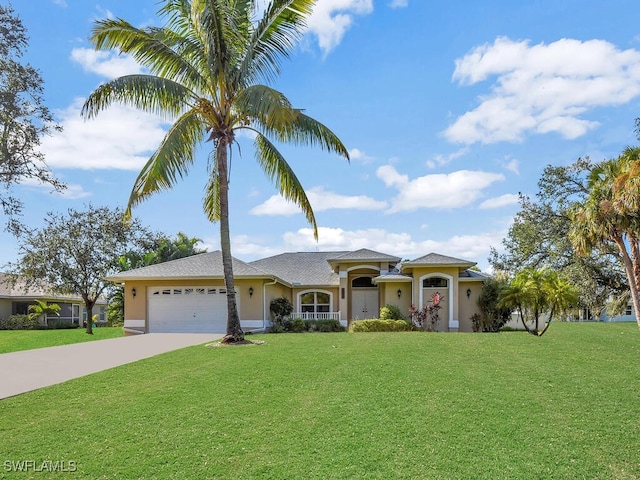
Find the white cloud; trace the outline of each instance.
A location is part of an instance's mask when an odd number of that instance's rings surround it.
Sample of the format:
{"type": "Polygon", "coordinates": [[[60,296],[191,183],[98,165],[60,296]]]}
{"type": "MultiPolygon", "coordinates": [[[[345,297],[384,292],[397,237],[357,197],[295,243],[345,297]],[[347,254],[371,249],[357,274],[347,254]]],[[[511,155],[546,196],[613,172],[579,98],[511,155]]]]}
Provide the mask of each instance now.
{"type": "Polygon", "coordinates": [[[488,199],[482,202],[479,206],[480,209],[493,209],[500,208],[506,206],[517,204],[519,203],[519,196],[515,194],[506,194],[501,196],[488,199]]]}
{"type": "MultiPolygon", "coordinates": [[[[385,201],[379,201],[363,195],[357,196],[348,196],[326,191],[321,187],[315,187],[305,192],[308,198],[314,211],[317,212],[335,209],[374,210],[380,210],[389,206],[385,201]]],[[[301,213],[300,208],[279,195],[273,195],[266,201],[250,210],[250,213],[254,215],[277,216],[289,216],[301,213]]]]}
{"type": "Polygon", "coordinates": [[[505,169],[514,173],[518,176],[520,174],[519,169],[519,161],[516,159],[506,159],[504,160],[509,160],[503,165],[505,169]]]}
{"type": "Polygon", "coordinates": [[[66,8],[68,5],[66,1],[64,0],[52,0],[52,3],[59,6],[63,8],[66,8]]]}
{"type": "Polygon", "coordinates": [[[427,161],[426,166],[431,169],[448,164],[452,161],[465,155],[470,151],[469,147],[464,147],[452,153],[446,155],[440,154],[436,155],[433,159],[427,161]]]}
{"type": "Polygon", "coordinates": [[[326,55],[341,42],[346,32],[352,26],[354,15],[365,15],[373,12],[373,0],[318,0],[307,22],[309,30],[316,36],[320,47],[326,55]]]}
{"type": "Polygon", "coordinates": [[[66,188],[61,191],[56,191],[52,189],[51,185],[42,183],[36,179],[29,178],[20,181],[20,185],[39,190],[45,193],[71,200],[85,198],[91,195],[91,193],[84,190],[83,185],[73,184],[66,184],[66,188]]]}
{"type": "Polygon", "coordinates": [[[111,51],[98,51],[93,49],[83,48],[73,48],[71,54],[71,60],[81,65],[84,71],[96,74],[109,79],[114,79],[126,75],[141,73],[143,68],[129,55],[120,55],[111,51]]]}
{"type": "Polygon", "coordinates": [[[481,45],[455,61],[453,80],[462,85],[472,85],[495,77],[490,93],[479,97],[480,105],[457,118],[444,134],[449,141],[467,144],[479,142],[487,144],[503,141],[514,142],[520,141],[528,134],[557,133],[568,139],[574,139],[599,125],[580,116],[595,108],[625,104],[640,94],[640,53],[636,50],[619,50],[611,43],[600,40],[579,41],[572,39],[562,39],[549,44],[530,45],[528,41],[516,41],[500,36],[491,44],[481,45]]]}
{"type": "Polygon", "coordinates": [[[388,187],[396,188],[398,192],[391,202],[391,206],[385,213],[393,213],[401,211],[414,211],[421,208],[456,208],[468,205],[481,197],[483,190],[495,182],[506,179],[502,174],[498,174],[479,171],[460,170],[447,174],[435,174],[422,176],[412,180],[406,175],[401,174],[393,167],[389,165],[378,167],[376,174],[388,187]]]}
{"type": "Polygon", "coordinates": [[[389,7],[393,9],[400,8],[404,8],[408,6],[408,0],[391,0],[390,4],[389,2],[389,7]]]}
{"type": "Polygon", "coordinates": [[[165,134],[162,119],[137,110],[119,105],[114,105],[90,120],[84,119],[79,115],[84,99],[76,99],[72,105],[58,113],[58,121],[64,127],[62,132],[43,138],[41,148],[49,166],[59,168],[140,170],[151,154],[159,145],[165,134]]]}
{"type": "Polygon", "coordinates": [[[370,164],[374,159],[375,158],[368,156],[365,152],[358,149],[358,148],[354,148],[348,151],[350,159],[350,160],[357,161],[358,161],[363,164],[370,164]]]}

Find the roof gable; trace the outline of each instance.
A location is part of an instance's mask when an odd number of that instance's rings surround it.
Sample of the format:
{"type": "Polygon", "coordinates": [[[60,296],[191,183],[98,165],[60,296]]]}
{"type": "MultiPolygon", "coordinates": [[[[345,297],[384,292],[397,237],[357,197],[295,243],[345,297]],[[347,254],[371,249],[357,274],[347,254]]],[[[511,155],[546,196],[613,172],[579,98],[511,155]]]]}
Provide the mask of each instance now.
{"type": "Polygon", "coordinates": [[[333,263],[344,262],[358,262],[362,261],[383,262],[399,262],[401,258],[364,248],[350,252],[345,252],[341,255],[328,258],[327,260],[333,263]]]}
{"type": "Polygon", "coordinates": [[[467,268],[475,265],[475,262],[470,261],[448,256],[435,253],[432,252],[416,259],[403,263],[403,266],[428,266],[432,265],[441,266],[454,266],[467,268]]]}
{"type": "Polygon", "coordinates": [[[330,258],[342,255],[349,252],[290,252],[250,262],[250,265],[259,269],[273,274],[292,285],[335,285],[339,284],[339,277],[330,267],[328,261],[330,258]]]}

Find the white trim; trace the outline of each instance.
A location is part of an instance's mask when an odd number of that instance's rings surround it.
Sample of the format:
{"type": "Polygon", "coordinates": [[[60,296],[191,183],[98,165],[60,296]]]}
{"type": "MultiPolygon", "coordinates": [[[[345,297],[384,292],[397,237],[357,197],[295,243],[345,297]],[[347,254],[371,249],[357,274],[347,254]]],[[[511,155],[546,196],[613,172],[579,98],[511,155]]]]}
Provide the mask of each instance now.
{"type": "Polygon", "coordinates": [[[146,325],[146,321],[143,319],[129,319],[124,321],[124,327],[125,329],[130,328],[144,328],[146,325]]]}
{"type": "Polygon", "coordinates": [[[127,328],[123,328],[124,332],[128,333],[139,334],[145,334],[145,332],[143,331],[138,330],[134,329],[127,328]]]}
{"type": "Polygon", "coordinates": [[[435,272],[433,273],[429,273],[419,277],[419,300],[420,310],[423,306],[423,300],[424,302],[423,293],[424,293],[423,280],[427,278],[436,277],[440,277],[448,279],[448,298],[447,298],[449,310],[448,327],[451,328],[458,328],[458,320],[453,320],[453,312],[454,308],[453,301],[453,291],[454,287],[453,280],[454,280],[452,276],[439,272],[435,272]]]}

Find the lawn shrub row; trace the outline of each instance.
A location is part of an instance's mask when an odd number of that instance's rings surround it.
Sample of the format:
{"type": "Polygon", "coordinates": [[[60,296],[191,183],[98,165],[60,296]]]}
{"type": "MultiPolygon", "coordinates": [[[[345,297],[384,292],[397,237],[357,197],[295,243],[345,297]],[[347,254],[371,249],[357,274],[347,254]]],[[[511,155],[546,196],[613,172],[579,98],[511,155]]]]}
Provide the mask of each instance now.
{"type": "Polygon", "coordinates": [[[281,320],[281,323],[274,323],[270,330],[273,333],[292,332],[292,333],[315,332],[342,332],[346,329],[340,324],[338,320],[333,319],[317,320],[306,320],[299,318],[293,318],[291,319],[285,319],[281,320]]]}
{"type": "Polygon", "coordinates": [[[352,332],[388,332],[411,331],[413,326],[410,322],[403,320],[394,320],[372,319],[365,319],[363,320],[359,320],[352,322],[349,331],[352,332]]]}
{"type": "Polygon", "coordinates": [[[28,315],[16,314],[18,315],[12,315],[6,319],[0,318],[0,330],[37,330],[60,329],[73,329],[78,328],[78,326],[69,322],[59,321],[49,321],[48,325],[42,325],[39,320],[39,318],[32,318],[28,315]]]}

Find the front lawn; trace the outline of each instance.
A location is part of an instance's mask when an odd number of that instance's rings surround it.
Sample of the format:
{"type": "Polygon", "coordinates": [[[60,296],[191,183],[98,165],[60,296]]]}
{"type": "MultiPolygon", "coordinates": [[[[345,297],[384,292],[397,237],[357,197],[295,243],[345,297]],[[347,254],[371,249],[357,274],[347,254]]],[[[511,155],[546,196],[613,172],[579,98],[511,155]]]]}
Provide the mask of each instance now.
{"type": "MultiPolygon", "coordinates": [[[[519,332],[492,334],[389,333],[292,334],[252,336],[268,343],[258,346],[206,348],[201,346],[187,348],[58,385],[0,401],[0,468],[15,469],[16,461],[75,462],[73,478],[262,479],[640,479],[640,332],[635,324],[554,324],[541,339],[519,332]]],[[[50,478],[46,472],[32,473],[12,474],[11,478],[50,478]]]]}
{"type": "Polygon", "coordinates": [[[122,327],[101,327],[93,329],[94,335],[87,335],[85,328],[71,329],[31,330],[0,330],[0,354],[18,351],[54,346],[120,337],[124,336],[122,327]]]}

